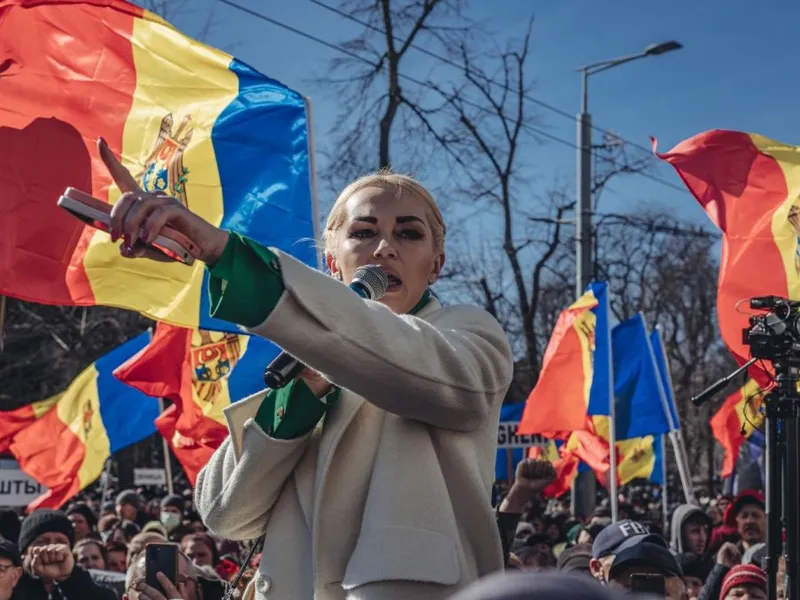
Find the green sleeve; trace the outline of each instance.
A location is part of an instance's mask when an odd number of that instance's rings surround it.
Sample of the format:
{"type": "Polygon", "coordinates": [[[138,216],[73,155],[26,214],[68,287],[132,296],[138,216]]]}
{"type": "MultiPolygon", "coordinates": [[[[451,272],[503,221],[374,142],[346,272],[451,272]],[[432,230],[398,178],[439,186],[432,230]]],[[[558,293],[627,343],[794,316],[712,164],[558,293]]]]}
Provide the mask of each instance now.
{"type": "Polygon", "coordinates": [[[325,397],[325,402],[318,398],[302,380],[294,380],[284,387],[277,390],[270,390],[258,410],[255,421],[266,434],[276,439],[290,439],[302,436],[311,431],[325,414],[327,407],[332,405],[338,399],[339,389],[335,389],[325,397]]]}
{"type": "Polygon", "coordinates": [[[220,258],[214,266],[209,268],[210,316],[249,327],[254,327],[264,322],[279,300],[284,290],[284,286],[277,257],[267,248],[237,233],[230,232],[229,240],[220,258]]]}
{"type": "MultiPolygon", "coordinates": [[[[227,245],[216,264],[209,269],[210,316],[249,327],[254,327],[264,322],[279,300],[284,290],[284,286],[277,257],[267,248],[239,234],[231,232],[227,245]]],[[[338,387],[326,396],[325,401],[319,399],[302,380],[295,380],[279,390],[270,390],[259,408],[255,421],[267,435],[277,439],[290,439],[304,435],[314,428],[331,405],[338,399],[339,391],[338,387]]]]}

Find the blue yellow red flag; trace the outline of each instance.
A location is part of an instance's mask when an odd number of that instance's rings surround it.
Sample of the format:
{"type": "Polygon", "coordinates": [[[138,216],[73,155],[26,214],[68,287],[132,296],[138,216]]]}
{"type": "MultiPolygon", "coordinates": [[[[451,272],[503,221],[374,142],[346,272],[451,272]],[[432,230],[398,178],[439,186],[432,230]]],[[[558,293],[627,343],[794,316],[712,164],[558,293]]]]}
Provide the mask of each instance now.
{"type": "Polygon", "coordinates": [[[735,464],[742,444],[750,438],[764,424],[765,415],[762,409],[763,393],[757,381],[749,380],[740,389],[730,395],[709,421],[714,437],[723,448],[724,456],[721,474],[723,478],[728,477],[733,473],[735,464]]]}
{"type": "Polygon", "coordinates": [[[167,398],[174,403],[155,423],[170,444],[192,483],[213,452],[228,435],[222,410],[227,406],[264,388],[263,371],[275,354],[275,346],[263,338],[233,333],[175,327],[164,323],[158,323],[150,345],[115,370],[114,374],[119,380],[149,396],[167,398]]]}
{"type": "Polygon", "coordinates": [[[612,344],[613,348],[616,437],[618,441],[652,435],[660,435],[670,431],[669,418],[665,409],[661,377],[650,344],[649,335],[641,314],[639,313],[616,325],[612,330],[612,344]]]}
{"type": "Polygon", "coordinates": [[[610,391],[610,340],[607,333],[608,320],[606,283],[594,283],[588,287],[583,296],[561,313],[546,348],[538,381],[527,399],[519,430],[523,434],[541,433],[553,438],[560,433],[587,429],[587,414],[591,405],[597,409],[609,405],[610,391]]]}
{"type": "Polygon", "coordinates": [[[85,369],[54,401],[52,408],[34,422],[14,434],[9,448],[17,460],[22,470],[48,488],[48,492],[33,502],[29,508],[51,507],[57,508],[100,476],[110,455],[155,433],[154,419],[159,415],[158,401],[114,379],[112,371],[148,344],[149,333],[143,333],[110,352],[85,369]]]}
{"type": "Polygon", "coordinates": [[[156,15],[124,0],[71,0],[67,2],[0,1],[0,174],[0,266],[0,294],[45,304],[114,306],[138,311],[154,319],[186,327],[238,332],[238,326],[209,317],[205,268],[198,262],[191,268],[177,263],[124,260],[108,235],[86,226],[55,205],[66,186],[75,187],[113,205],[120,195],[99,158],[95,142],[101,135],[147,191],[165,191],[211,223],[243,234],[263,244],[279,248],[312,266],[317,264],[310,180],[307,103],[301,95],[225,53],[189,38],[156,15]]]}

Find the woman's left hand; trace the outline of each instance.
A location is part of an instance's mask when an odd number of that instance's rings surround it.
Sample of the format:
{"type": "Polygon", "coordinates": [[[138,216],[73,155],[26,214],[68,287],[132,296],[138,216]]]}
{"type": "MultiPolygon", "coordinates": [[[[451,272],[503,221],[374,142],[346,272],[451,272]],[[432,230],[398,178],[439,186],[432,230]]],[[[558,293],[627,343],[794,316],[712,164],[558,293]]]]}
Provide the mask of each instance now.
{"type": "Polygon", "coordinates": [[[328,394],[332,388],[332,384],[323,376],[315,370],[306,367],[300,374],[298,378],[303,380],[315,395],[319,398],[321,398],[328,394]]]}

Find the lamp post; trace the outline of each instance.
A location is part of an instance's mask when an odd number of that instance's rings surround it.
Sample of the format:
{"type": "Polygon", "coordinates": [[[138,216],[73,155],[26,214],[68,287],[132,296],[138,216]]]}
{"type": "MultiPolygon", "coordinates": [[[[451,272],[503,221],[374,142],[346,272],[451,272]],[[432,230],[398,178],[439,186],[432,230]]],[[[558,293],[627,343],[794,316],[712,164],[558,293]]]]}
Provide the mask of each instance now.
{"type": "MultiPolygon", "coordinates": [[[[577,69],[582,74],[581,111],[577,118],[577,214],[576,225],[576,298],[580,297],[593,278],[592,235],[592,131],[591,116],[588,109],[588,80],[589,76],[632,61],[681,49],[682,45],[674,40],[649,46],[642,52],[590,64],[577,69]]],[[[577,475],[572,495],[572,514],[586,516],[595,508],[595,481],[592,471],[577,475]]],[[[610,467],[609,492],[611,497],[612,520],[617,521],[616,451],[614,451],[616,439],[614,402],[611,398],[610,405],[609,445],[612,450],[610,454],[610,467]]]]}
{"type": "Polygon", "coordinates": [[[649,46],[641,53],[616,58],[587,65],[577,69],[582,75],[582,90],[581,111],[577,118],[577,225],[576,274],[576,297],[580,297],[588,284],[592,281],[593,274],[591,216],[592,174],[591,167],[592,147],[591,134],[592,130],[591,119],[588,109],[588,80],[589,76],[635,60],[662,54],[682,48],[681,44],[675,41],[671,41],[649,46]]]}

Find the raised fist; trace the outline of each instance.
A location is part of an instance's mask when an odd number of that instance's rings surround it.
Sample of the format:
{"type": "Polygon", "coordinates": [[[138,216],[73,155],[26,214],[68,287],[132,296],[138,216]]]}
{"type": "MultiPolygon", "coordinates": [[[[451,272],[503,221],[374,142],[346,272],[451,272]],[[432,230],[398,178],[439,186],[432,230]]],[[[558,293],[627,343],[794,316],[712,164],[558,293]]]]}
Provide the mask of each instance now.
{"type": "Polygon", "coordinates": [[[61,581],[68,578],[71,574],[75,565],[72,553],[68,545],[62,544],[55,544],[51,545],[33,547],[29,552],[30,557],[29,568],[33,576],[40,578],[53,581],[61,581]]]}

